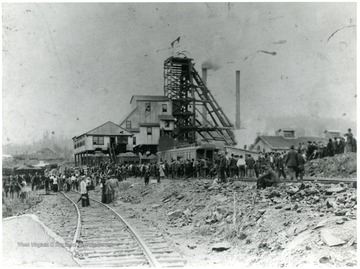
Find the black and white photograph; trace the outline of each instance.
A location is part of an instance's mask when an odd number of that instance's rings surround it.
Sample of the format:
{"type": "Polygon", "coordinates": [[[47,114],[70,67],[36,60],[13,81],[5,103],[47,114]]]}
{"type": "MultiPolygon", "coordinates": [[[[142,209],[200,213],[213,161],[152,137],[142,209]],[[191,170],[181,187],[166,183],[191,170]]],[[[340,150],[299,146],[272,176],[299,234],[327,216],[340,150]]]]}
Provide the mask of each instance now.
{"type": "Polygon", "coordinates": [[[269,267],[280,268],[357,268],[357,2],[66,2],[10,1],[2,3],[2,266],[15,267],[243,268],[269,267]]]}

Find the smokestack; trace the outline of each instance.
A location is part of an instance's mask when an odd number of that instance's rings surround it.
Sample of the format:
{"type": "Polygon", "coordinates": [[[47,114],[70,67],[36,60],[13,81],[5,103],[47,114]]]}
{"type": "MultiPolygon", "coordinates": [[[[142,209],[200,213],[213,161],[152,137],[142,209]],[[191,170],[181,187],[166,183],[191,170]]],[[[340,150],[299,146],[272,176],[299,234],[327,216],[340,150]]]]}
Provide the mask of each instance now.
{"type": "MultiPolygon", "coordinates": [[[[203,126],[207,126],[208,125],[207,118],[207,110],[204,102],[203,104],[202,109],[203,119],[203,123],[202,121],[203,126]]],[[[207,70],[206,68],[202,68],[202,79],[204,84],[207,85],[207,70]]]]}
{"type": "Polygon", "coordinates": [[[240,72],[238,69],[236,72],[236,118],[235,127],[238,131],[240,128],[240,72]]]}

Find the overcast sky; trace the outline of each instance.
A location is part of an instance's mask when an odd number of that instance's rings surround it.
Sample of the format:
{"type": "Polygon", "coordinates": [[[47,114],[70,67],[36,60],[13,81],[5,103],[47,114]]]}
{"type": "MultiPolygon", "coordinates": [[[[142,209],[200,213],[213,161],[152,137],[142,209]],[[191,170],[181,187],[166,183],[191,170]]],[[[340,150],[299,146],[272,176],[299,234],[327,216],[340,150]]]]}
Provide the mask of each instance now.
{"type": "Polygon", "coordinates": [[[244,128],[260,131],[267,117],[306,115],[319,120],[323,117],[356,121],[356,3],[229,3],[130,4],[114,3],[23,4],[3,4],[3,143],[20,142],[41,138],[45,129],[57,135],[79,135],[109,120],[117,123],[129,112],[131,96],[135,94],[150,94],[163,95],[163,62],[173,54],[169,44],[180,36],[180,43],[174,52],[186,50],[200,73],[203,61],[211,61],[217,69],[208,71],[208,86],[231,121],[235,121],[235,70],[241,70],[241,117],[244,128]]]}

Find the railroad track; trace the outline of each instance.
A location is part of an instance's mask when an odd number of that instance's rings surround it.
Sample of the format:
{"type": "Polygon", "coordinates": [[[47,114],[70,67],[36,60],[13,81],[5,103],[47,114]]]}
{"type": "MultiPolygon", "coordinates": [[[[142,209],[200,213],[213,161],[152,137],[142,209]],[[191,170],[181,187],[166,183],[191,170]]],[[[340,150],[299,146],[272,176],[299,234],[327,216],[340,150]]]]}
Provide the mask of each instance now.
{"type": "Polygon", "coordinates": [[[185,266],[186,262],[181,256],[170,248],[167,242],[159,232],[149,227],[139,227],[137,231],[132,227],[116,212],[108,206],[95,199],[90,198],[91,207],[78,207],[77,202],[80,196],[77,192],[72,191],[67,193],[63,193],[74,205],[78,213],[78,222],[71,250],[78,262],[81,266],[98,267],[127,267],[131,266],[158,267],[181,267],[185,266]]]}

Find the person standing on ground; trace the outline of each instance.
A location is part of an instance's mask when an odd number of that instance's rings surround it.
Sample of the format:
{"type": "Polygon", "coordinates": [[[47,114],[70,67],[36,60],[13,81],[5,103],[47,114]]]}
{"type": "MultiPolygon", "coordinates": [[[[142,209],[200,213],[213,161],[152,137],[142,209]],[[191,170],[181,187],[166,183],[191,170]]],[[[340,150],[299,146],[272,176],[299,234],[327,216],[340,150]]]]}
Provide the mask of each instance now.
{"type": "Polygon", "coordinates": [[[110,182],[110,177],[111,176],[107,175],[107,179],[105,183],[105,195],[106,197],[105,202],[106,204],[110,204],[112,201],[112,190],[110,182]]]}
{"type": "Polygon", "coordinates": [[[238,175],[237,163],[237,159],[232,152],[230,160],[230,175],[232,178],[236,178],[238,175]]]}
{"type": "Polygon", "coordinates": [[[254,170],[255,162],[254,158],[250,155],[249,154],[247,160],[248,174],[250,178],[253,178],[254,176],[254,172],[255,172],[254,170]]]}
{"type": "Polygon", "coordinates": [[[144,165],[143,170],[144,168],[145,173],[144,171],[144,180],[145,186],[148,185],[149,185],[150,176],[149,169],[148,167],[144,165]]]}
{"type": "Polygon", "coordinates": [[[80,188],[80,193],[81,195],[79,201],[78,199],[78,203],[81,199],[82,203],[82,207],[86,207],[90,205],[88,196],[87,185],[85,181],[85,177],[81,177],[80,188]]]}
{"type": "Polygon", "coordinates": [[[106,203],[106,189],[105,185],[106,181],[106,177],[105,175],[101,175],[101,181],[100,186],[102,194],[101,198],[101,202],[104,203],[106,203]]]}
{"type": "Polygon", "coordinates": [[[332,139],[330,138],[327,145],[326,149],[328,150],[326,150],[327,154],[326,155],[330,157],[333,157],[334,155],[334,145],[332,139]]]}
{"type": "Polygon", "coordinates": [[[4,182],[3,185],[3,187],[6,197],[8,197],[8,194],[10,190],[10,185],[11,183],[9,178],[7,177],[4,182]]]}
{"type": "Polygon", "coordinates": [[[58,192],[58,179],[56,175],[54,176],[53,177],[53,190],[54,192],[58,192]]]}
{"type": "Polygon", "coordinates": [[[72,181],[71,177],[68,177],[66,180],[67,191],[68,193],[71,189],[71,185],[72,181]]]}
{"type": "Polygon", "coordinates": [[[225,153],[223,152],[220,153],[219,168],[219,177],[222,183],[226,183],[226,174],[227,164],[227,160],[225,156],[225,153]]]}
{"type": "Polygon", "coordinates": [[[290,180],[295,180],[296,178],[296,172],[298,165],[298,155],[296,151],[295,152],[293,144],[290,148],[290,150],[287,154],[285,159],[285,163],[288,169],[290,180]]]}
{"type": "Polygon", "coordinates": [[[159,174],[157,183],[160,183],[160,179],[164,179],[165,177],[165,167],[163,163],[161,162],[160,161],[159,168],[159,174]]]}
{"type": "Polygon", "coordinates": [[[296,180],[299,176],[301,181],[303,180],[303,177],[305,173],[305,160],[301,154],[301,152],[298,152],[298,157],[297,155],[298,161],[298,167],[297,169],[296,180]]]}
{"type": "Polygon", "coordinates": [[[239,178],[244,178],[245,176],[245,158],[244,160],[243,155],[240,155],[239,159],[237,161],[237,165],[239,172],[239,178]]]}
{"type": "MultiPolygon", "coordinates": [[[[284,156],[282,154],[278,153],[278,155],[276,165],[277,170],[279,178],[281,178],[282,175],[286,180],[286,176],[284,164],[284,156]]],[[[301,148],[299,151],[301,152],[301,148]]]]}
{"type": "Polygon", "coordinates": [[[119,188],[119,182],[117,178],[113,175],[112,176],[109,181],[109,182],[111,189],[111,199],[113,203],[115,203],[118,196],[119,188]]]}

